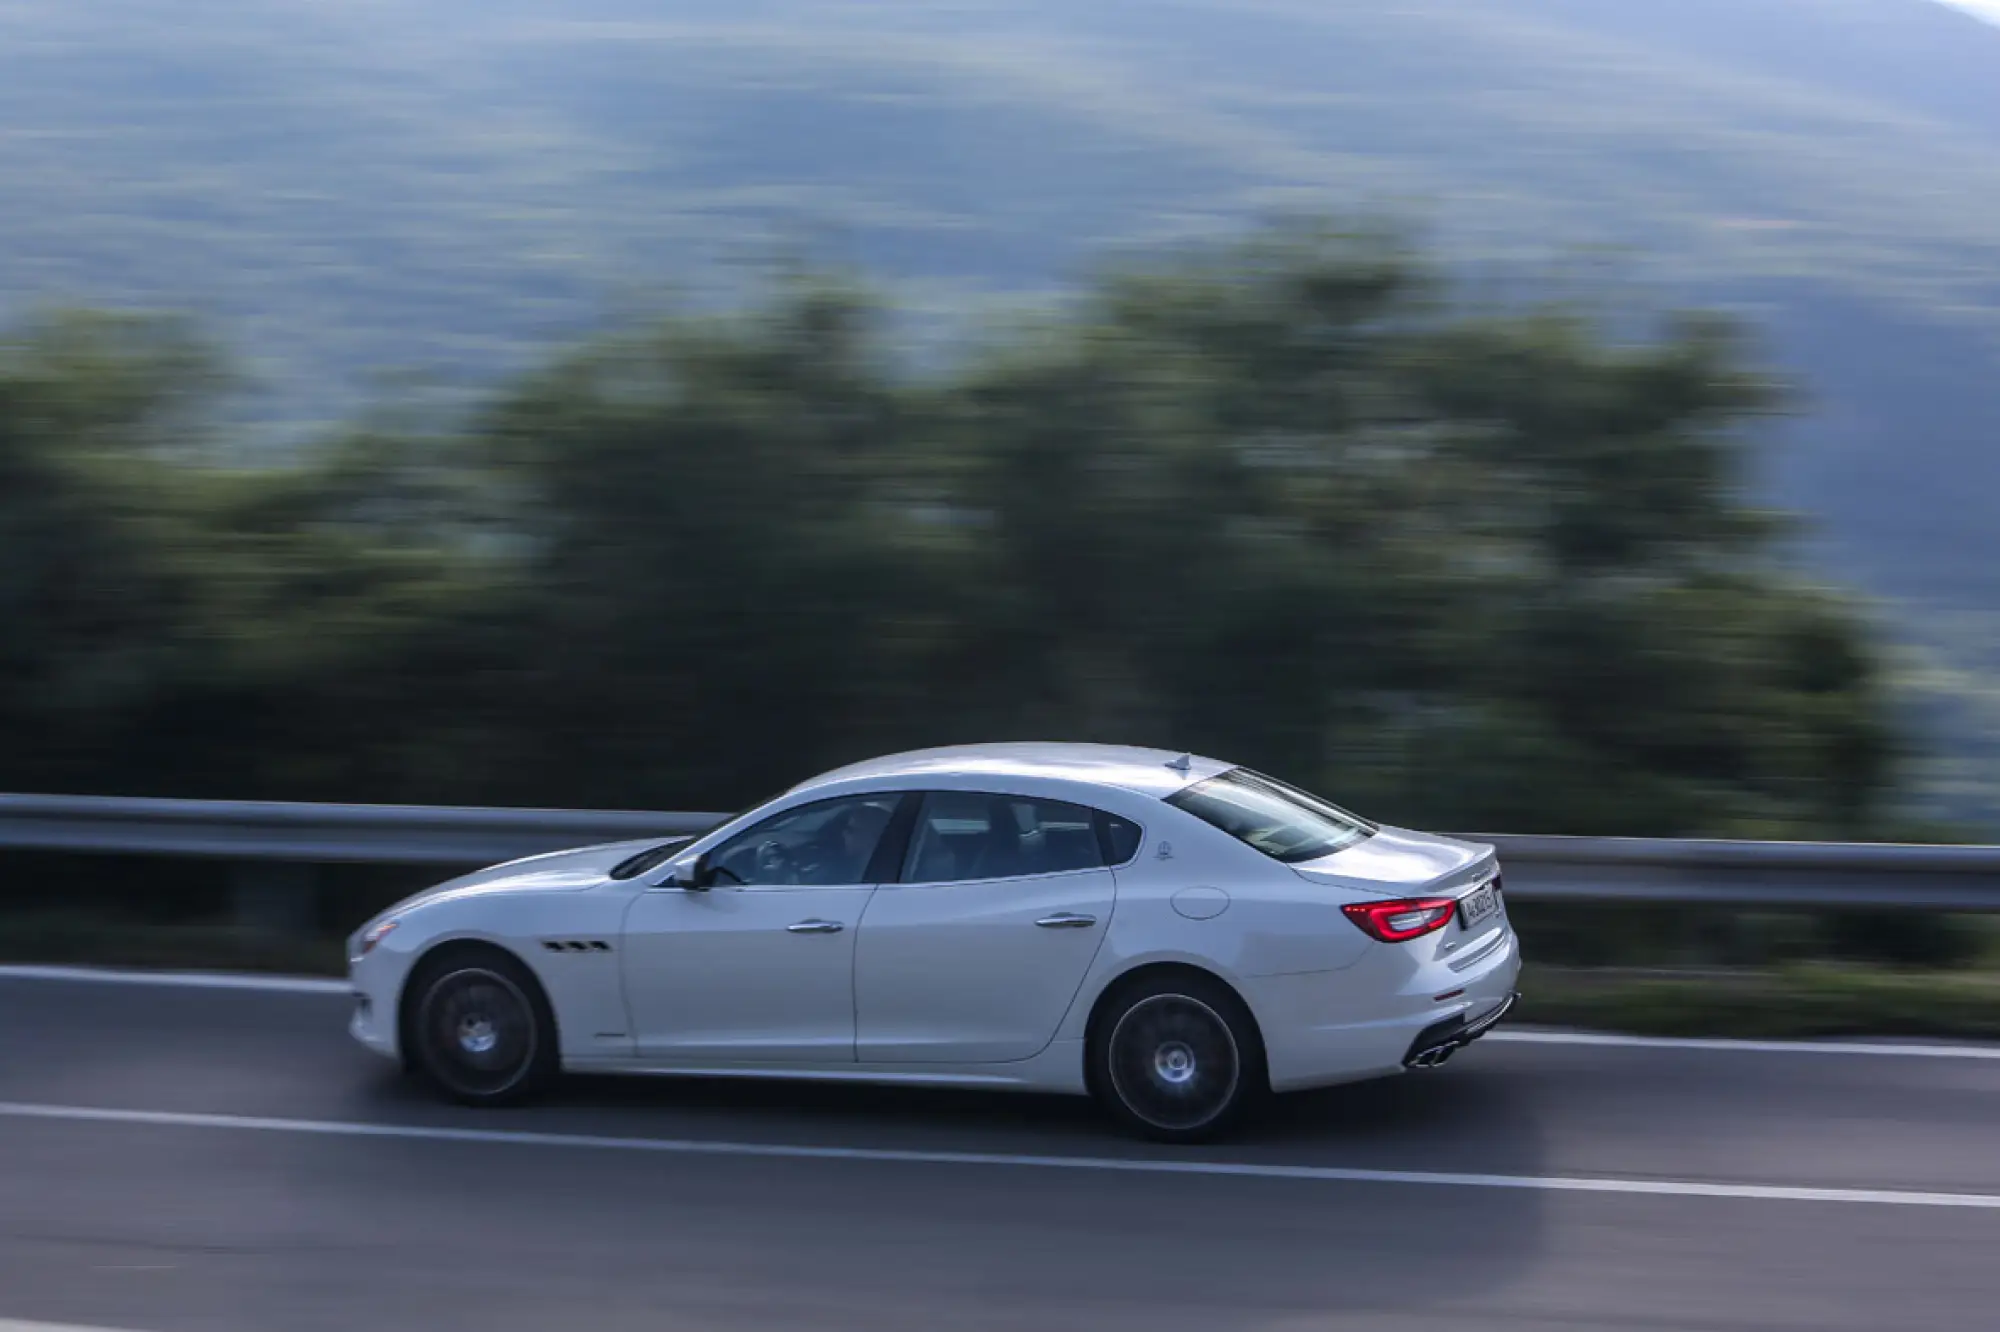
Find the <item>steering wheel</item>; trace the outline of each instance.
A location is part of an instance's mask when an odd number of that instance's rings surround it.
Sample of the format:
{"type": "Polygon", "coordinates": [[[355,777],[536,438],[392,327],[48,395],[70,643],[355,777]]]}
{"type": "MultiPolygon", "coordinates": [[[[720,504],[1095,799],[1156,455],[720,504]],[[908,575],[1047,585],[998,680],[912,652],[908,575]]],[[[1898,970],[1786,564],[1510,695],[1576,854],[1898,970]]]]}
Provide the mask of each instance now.
{"type": "Polygon", "coordinates": [[[793,883],[797,881],[797,869],[793,858],[788,850],[775,840],[767,840],[758,846],[755,857],[755,866],[761,880],[768,882],[793,883]]]}

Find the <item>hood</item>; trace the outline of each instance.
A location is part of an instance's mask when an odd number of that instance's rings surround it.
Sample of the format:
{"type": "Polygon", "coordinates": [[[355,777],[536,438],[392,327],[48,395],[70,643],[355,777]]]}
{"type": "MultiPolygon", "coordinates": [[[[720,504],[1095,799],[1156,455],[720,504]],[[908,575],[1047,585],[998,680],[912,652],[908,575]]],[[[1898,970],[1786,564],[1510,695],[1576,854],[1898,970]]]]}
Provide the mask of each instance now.
{"type": "Polygon", "coordinates": [[[662,846],[687,844],[692,838],[657,837],[596,845],[535,855],[495,865],[438,884],[397,903],[396,911],[449,896],[524,891],[577,891],[603,884],[613,868],[638,853],[662,846]]]}
{"type": "Polygon", "coordinates": [[[1292,867],[1307,880],[1392,895],[1429,890],[1448,891],[1472,884],[1497,868],[1497,854],[1492,846],[1465,842],[1383,825],[1372,836],[1330,855],[1292,867]]]}

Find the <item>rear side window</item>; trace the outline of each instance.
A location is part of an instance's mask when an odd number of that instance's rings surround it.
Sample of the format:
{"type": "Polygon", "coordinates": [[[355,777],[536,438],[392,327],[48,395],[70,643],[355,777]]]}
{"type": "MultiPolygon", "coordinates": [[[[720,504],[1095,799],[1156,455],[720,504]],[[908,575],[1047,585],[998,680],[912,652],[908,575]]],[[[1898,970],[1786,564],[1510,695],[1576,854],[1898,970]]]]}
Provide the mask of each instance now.
{"type": "Polygon", "coordinates": [[[902,882],[914,884],[956,882],[1100,869],[1105,864],[1092,809],[1054,800],[973,792],[933,792],[926,795],[911,836],[902,882]]]}
{"type": "Polygon", "coordinates": [[[1167,802],[1218,828],[1264,854],[1285,863],[1300,863],[1331,854],[1373,835],[1375,826],[1355,815],[1273,779],[1238,768],[1190,786],[1167,798],[1167,802]]]}
{"type": "Polygon", "coordinates": [[[1143,831],[1135,824],[1118,816],[1099,811],[1097,817],[1099,841],[1107,864],[1115,867],[1127,864],[1137,854],[1143,831]]]}

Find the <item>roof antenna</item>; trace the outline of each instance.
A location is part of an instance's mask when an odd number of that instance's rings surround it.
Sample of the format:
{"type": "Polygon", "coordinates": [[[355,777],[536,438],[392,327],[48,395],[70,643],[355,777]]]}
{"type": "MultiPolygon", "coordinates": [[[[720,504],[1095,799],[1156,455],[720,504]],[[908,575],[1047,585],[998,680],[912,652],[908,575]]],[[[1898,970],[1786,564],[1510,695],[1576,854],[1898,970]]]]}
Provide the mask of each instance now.
{"type": "Polygon", "coordinates": [[[1168,762],[1164,766],[1171,770],[1186,774],[1190,772],[1192,755],[1184,752],[1178,757],[1168,762]]]}

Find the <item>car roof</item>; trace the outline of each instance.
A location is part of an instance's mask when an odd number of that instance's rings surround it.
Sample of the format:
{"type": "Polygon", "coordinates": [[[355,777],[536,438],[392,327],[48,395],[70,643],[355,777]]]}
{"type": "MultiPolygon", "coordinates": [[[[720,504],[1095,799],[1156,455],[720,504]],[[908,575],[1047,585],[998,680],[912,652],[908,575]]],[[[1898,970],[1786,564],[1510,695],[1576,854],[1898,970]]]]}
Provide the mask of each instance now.
{"type": "Polygon", "coordinates": [[[1112,787],[1163,798],[1191,784],[1233,769],[1237,765],[1176,751],[1137,747],[1059,742],[1009,742],[939,747],[877,757],[825,772],[791,789],[798,791],[861,780],[990,775],[1011,778],[1049,779],[1112,787]]]}

